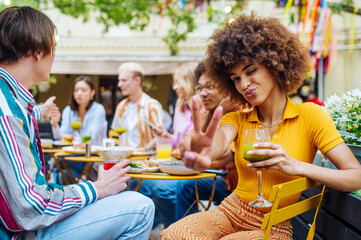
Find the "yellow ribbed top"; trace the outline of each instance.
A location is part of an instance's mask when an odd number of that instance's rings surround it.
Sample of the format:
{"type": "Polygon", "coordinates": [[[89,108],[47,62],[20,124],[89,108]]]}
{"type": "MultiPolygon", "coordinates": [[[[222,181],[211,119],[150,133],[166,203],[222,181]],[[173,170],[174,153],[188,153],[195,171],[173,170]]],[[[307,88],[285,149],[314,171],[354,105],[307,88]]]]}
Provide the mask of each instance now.
{"type": "MultiPolygon", "coordinates": [[[[323,154],[344,141],[342,139],[329,115],[319,106],[313,103],[307,103],[295,105],[288,97],[283,119],[276,128],[272,137],[272,142],[282,145],[290,157],[303,162],[312,163],[318,148],[323,154]]],[[[242,201],[246,203],[250,202],[256,199],[257,195],[257,179],[256,172],[245,165],[249,162],[243,158],[243,148],[244,134],[246,129],[263,128],[263,124],[259,121],[256,107],[254,110],[248,113],[240,112],[234,112],[226,114],[221,121],[221,125],[226,124],[233,124],[237,129],[238,133],[234,140],[236,148],[235,151],[235,160],[239,178],[237,187],[235,191],[242,201]]],[[[299,178],[298,176],[290,176],[275,170],[262,171],[263,196],[268,199],[273,185],[299,178]]],[[[284,206],[298,201],[299,195],[292,196],[282,201],[280,205],[284,206]]]]}

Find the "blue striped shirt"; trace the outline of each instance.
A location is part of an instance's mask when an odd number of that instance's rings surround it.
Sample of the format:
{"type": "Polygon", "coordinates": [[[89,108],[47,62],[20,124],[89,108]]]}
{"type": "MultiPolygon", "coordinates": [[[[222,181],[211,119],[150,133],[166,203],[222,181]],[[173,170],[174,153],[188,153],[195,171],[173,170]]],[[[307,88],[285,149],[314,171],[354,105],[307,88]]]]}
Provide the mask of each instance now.
{"type": "MultiPolygon", "coordinates": [[[[51,183],[47,183],[44,174],[41,170],[43,166],[37,147],[36,133],[32,121],[32,115],[27,111],[29,104],[33,106],[35,102],[31,93],[9,74],[4,69],[0,68],[0,182],[0,237],[3,228],[13,233],[13,237],[15,238],[25,231],[30,231],[46,227],[74,213],[86,205],[93,202],[97,199],[97,193],[93,183],[88,181],[78,184],[63,186],[51,183]]],[[[32,113],[37,118],[41,118],[41,113],[38,107],[34,107],[32,113]]]]}

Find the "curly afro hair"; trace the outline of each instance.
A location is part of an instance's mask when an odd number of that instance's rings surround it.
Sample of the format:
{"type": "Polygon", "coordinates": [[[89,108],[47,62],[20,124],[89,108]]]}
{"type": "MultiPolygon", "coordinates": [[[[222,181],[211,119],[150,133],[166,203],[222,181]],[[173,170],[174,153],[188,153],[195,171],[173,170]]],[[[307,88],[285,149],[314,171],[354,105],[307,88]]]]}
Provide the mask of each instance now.
{"type": "Polygon", "coordinates": [[[205,61],[208,76],[216,81],[221,91],[229,95],[232,101],[244,104],[248,103],[236,89],[233,82],[230,79],[229,69],[239,62],[246,63],[259,63],[264,65],[273,75],[280,88],[286,95],[295,92],[302,84],[310,68],[310,57],[306,48],[300,41],[297,35],[292,33],[275,18],[266,18],[258,17],[253,12],[250,16],[242,15],[235,19],[235,21],[228,23],[221,29],[214,33],[211,38],[212,42],[208,45],[207,52],[207,57],[205,61]]]}
{"type": "Polygon", "coordinates": [[[194,71],[195,79],[195,85],[197,85],[200,78],[206,71],[205,65],[203,61],[199,63],[194,71]]]}

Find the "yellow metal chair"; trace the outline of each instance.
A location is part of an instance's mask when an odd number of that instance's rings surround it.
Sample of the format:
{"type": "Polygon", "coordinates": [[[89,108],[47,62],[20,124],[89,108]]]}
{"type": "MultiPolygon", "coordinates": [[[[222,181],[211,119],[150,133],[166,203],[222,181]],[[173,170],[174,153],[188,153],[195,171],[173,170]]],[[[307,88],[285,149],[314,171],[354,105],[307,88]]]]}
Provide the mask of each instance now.
{"type": "Polygon", "coordinates": [[[108,132],[108,137],[109,135],[108,139],[109,138],[115,139],[115,145],[118,145],[119,141],[119,134],[114,131],[115,130],[110,129],[108,132]]]}
{"type": "Polygon", "coordinates": [[[278,208],[281,199],[301,192],[321,184],[306,178],[301,178],[296,180],[280,184],[273,186],[273,187],[269,201],[274,202],[271,210],[269,213],[265,214],[261,229],[265,229],[264,240],[268,239],[270,232],[272,226],[279,223],[292,218],[313,208],[317,207],[313,222],[310,228],[308,233],[307,240],[313,239],[315,232],[315,227],[316,219],[318,215],[324,195],[325,190],[325,186],[323,186],[322,192],[318,194],[306,199],[279,209],[278,208]]]}

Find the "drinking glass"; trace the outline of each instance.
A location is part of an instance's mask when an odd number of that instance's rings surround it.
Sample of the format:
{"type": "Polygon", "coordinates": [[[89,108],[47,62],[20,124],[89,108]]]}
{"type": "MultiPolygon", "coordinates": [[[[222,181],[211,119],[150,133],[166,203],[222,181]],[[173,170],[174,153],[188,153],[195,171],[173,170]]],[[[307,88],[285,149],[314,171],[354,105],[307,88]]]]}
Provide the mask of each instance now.
{"type": "Polygon", "coordinates": [[[81,142],[86,144],[87,143],[91,143],[92,129],[83,129],[81,132],[81,142]]]}
{"type": "Polygon", "coordinates": [[[80,118],[75,116],[71,120],[70,126],[73,130],[75,134],[74,139],[75,141],[80,143],[81,142],[80,131],[79,131],[81,127],[81,120],[80,118]]]}
{"type": "MultiPolygon", "coordinates": [[[[254,144],[258,142],[269,142],[271,141],[270,136],[267,130],[265,129],[247,129],[245,132],[244,140],[243,153],[243,157],[248,161],[252,162],[256,162],[266,160],[270,158],[269,156],[251,156],[247,154],[248,151],[253,150],[262,149],[260,148],[254,148],[253,145],[254,144]]],[[[257,171],[258,191],[258,196],[256,200],[249,203],[249,206],[254,207],[269,207],[273,205],[273,203],[268,201],[264,199],[262,191],[261,171],[257,171]]]]}
{"type": "Polygon", "coordinates": [[[119,144],[117,145],[122,146],[127,145],[127,140],[126,131],[127,131],[124,120],[122,118],[118,118],[115,123],[115,128],[113,129],[115,132],[119,134],[119,144]]]}
{"type": "Polygon", "coordinates": [[[114,151],[110,151],[104,152],[103,157],[104,164],[103,167],[105,170],[109,170],[110,169],[115,165],[120,162],[126,159],[126,155],[125,153],[121,151],[113,150],[114,151]]]}
{"type": "Polygon", "coordinates": [[[171,158],[172,146],[172,138],[169,138],[157,136],[156,139],[156,150],[157,158],[160,159],[168,159],[170,156],[171,158]]]}

